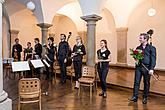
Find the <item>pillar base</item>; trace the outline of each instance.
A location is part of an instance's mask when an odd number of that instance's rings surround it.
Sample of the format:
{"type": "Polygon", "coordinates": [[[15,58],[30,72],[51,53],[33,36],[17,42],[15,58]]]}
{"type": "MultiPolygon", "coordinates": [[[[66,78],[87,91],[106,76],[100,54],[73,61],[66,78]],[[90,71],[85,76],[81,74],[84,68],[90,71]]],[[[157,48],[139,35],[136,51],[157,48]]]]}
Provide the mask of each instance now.
{"type": "Polygon", "coordinates": [[[2,102],[0,102],[0,110],[12,110],[12,100],[8,98],[4,101],[2,102]]]}

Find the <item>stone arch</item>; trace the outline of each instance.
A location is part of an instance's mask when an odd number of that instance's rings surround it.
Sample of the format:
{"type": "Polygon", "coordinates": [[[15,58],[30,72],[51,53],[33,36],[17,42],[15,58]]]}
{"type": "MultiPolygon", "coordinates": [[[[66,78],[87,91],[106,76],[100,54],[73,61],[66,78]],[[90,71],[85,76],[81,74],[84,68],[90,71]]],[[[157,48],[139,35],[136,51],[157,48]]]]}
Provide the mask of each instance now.
{"type": "Polygon", "coordinates": [[[96,51],[100,46],[100,40],[102,39],[106,39],[108,43],[108,47],[112,53],[112,63],[116,63],[117,61],[117,41],[116,30],[116,26],[115,22],[114,17],[110,11],[106,8],[105,9],[104,7],[100,13],[101,17],[102,15],[102,20],[101,20],[97,22],[96,31],[96,51]]]}
{"type": "Polygon", "coordinates": [[[75,43],[75,38],[78,34],[78,31],[75,23],[71,18],[65,15],[60,14],[56,14],[53,19],[52,23],[53,25],[49,30],[49,34],[54,34],[55,39],[55,43],[59,43],[60,41],[60,37],[59,37],[61,33],[63,33],[67,35],[68,37],[68,33],[71,32],[72,32],[72,36],[70,37],[69,42],[69,43],[72,48],[75,43]]]}

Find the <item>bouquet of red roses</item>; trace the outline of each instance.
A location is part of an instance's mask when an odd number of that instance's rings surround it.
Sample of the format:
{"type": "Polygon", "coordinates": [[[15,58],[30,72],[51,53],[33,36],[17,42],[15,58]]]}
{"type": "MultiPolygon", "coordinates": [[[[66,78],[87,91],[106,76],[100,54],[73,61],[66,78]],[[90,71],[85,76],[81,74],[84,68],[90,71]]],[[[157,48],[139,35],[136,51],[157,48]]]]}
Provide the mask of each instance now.
{"type": "Polygon", "coordinates": [[[130,55],[134,58],[136,62],[134,63],[137,65],[139,65],[139,61],[143,59],[144,57],[144,51],[143,51],[140,49],[130,49],[130,55]]]}

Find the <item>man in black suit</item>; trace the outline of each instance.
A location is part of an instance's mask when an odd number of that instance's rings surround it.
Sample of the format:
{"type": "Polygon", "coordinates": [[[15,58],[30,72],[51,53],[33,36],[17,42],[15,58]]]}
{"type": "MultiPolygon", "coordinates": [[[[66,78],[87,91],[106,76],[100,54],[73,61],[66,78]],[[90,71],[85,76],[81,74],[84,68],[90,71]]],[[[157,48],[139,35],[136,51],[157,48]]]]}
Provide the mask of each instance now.
{"type": "Polygon", "coordinates": [[[149,93],[150,83],[150,78],[153,73],[154,73],[154,69],[156,64],[156,48],[148,43],[149,38],[149,34],[143,33],[139,35],[139,40],[141,44],[141,45],[137,47],[137,49],[141,49],[144,53],[144,57],[140,62],[137,66],[136,64],[135,74],[134,85],[133,91],[133,95],[131,99],[129,99],[130,101],[137,102],[138,98],[138,92],[140,84],[140,82],[143,75],[144,85],[143,98],[142,103],[145,104],[147,103],[147,98],[149,93]],[[147,67],[148,69],[148,70],[146,69],[147,67]]]}
{"type": "Polygon", "coordinates": [[[39,38],[35,38],[34,40],[35,44],[34,49],[35,58],[38,59],[38,58],[42,58],[42,46],[39,42],[39,38]]]}
{"type": "MultiPolygon", "coordinates": [[[[39,38],[35,38],[34,40],[35,44],[34,49],[34,59],[41,59],[42,57],[42,46],[39,42],[39,38]]],[[[40,69],[42,68],[36,68],[35,70],[35,74],[36,73],[38,78],[40,78],[40,69]]]]}
{"type": "Polygon", "coordinates": [[[69,50],[69,46],[68,42],[64,41],[66,40],[66,35],[65,34],[61,34],[60,37],[61,42],[59,43],[58,52],[58,60],[60,67],[61,75],[61,79],[60,83],[62,84],[66,83],[66,64],[68,56],[69,50]]]}
{"type": "Polygon", "coordinates": [[[17,37],[15,40],[15,44],[13,45],[12,52],[12,56],[16,61],[20,61],[21,59],[22,46],[19,44],[19,39],[17,37]]]}

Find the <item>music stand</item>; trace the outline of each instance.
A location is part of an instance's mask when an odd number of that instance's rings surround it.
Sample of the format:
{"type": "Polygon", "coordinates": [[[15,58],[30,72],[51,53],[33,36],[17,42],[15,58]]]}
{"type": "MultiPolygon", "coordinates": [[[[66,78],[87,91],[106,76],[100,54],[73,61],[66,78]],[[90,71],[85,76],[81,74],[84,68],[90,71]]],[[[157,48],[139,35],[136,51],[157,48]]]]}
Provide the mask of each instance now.
{"type": "Polygon", "coordinates": [[[21,61],[17,62],[12,62],[12,71],[14,72],[18,72],[30,70],[29,64],[28,61],[21,61]]]}
{"type": "Polygon", "coordinates": [[[40,60],[42,59],[38,59],[36,60],[30,60],[30,61],[34,67],[35,68],[45,67],[44,66],[44,65],[42,61],[40,60]]]}

